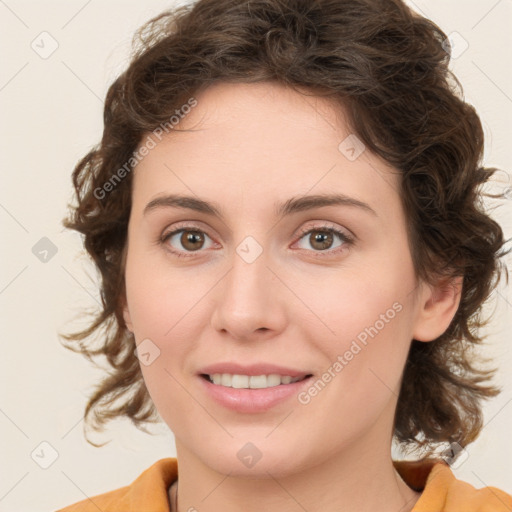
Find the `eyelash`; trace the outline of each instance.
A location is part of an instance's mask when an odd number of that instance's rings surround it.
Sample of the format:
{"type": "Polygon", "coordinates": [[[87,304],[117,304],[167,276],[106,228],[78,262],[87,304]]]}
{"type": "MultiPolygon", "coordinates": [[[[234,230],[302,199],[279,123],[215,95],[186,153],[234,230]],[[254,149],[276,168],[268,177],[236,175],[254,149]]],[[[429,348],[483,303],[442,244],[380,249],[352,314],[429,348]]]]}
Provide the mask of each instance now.
{"type": "MultiPolygon", "coordinates": [[[[306,235],[316,231],[331,233],[337,235],[343,243],[342,245],[333,250],[319,251],[307,251],[309,252],[313,252],[315,257],[325,258],[324,254],[335,255],[345,250],[354,243],[354,238],[336,228],[329,224],[324,224],[324,225],[311,228],[305,228],[300,231],[298,241],[299,241],[306,235]]],[[[182,258],[186,258],[193,257],[195,251],[185,252],[187,251],[178,251],[169,248],[168,244],[165,243],[174,235],[183,231],[195,231],[207,235],[211,240],[211,237],[204,231],[192,225],[180,225],[172,231],[166,233],[164,232],[158,241],[163,245],[166,245],[166,250],[175,256],[182,258]]],[[[203,252],[199,250],[198,252],[203,252]]]]}

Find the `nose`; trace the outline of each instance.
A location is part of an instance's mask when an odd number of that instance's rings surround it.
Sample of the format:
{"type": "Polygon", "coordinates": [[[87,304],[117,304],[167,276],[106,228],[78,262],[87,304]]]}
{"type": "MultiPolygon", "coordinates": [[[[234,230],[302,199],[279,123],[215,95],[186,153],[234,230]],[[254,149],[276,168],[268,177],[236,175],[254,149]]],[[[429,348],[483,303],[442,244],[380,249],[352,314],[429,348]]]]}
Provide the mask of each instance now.
{"type": "Polygon", "coordinates": [[[252,261],[256,247],[249,245],[249,251],[243,251],[248,248],[241,243],[231,256],[230,268],[215,288],[214,301],[214,309],[211,319],[211,325],[215,330],[240,341],[248,341],[273,337],[284,329],[287,321],[286,300],[286,288],[272,264],[271,259],[265,250],[252,261]]]}

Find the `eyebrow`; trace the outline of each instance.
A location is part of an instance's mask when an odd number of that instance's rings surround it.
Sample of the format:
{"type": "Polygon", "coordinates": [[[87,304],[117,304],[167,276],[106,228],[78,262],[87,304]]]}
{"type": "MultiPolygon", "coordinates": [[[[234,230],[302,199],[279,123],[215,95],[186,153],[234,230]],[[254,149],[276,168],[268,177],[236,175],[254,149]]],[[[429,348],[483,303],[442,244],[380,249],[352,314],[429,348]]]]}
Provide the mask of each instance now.
{"type": "MultiPolygon", "coordinates": [[[[274,204],[275,210],[275,215],[280,218],[294,213],[327,206],[347,206],[359,208],[377,217],[377,212],[366,203],[354,198],[341,194],[320,194],[306,196],[292,197],[285,202],[280,204],[274,204]]],[[[188,209],[225,219],[218,204],[209,202],[190,196],[171,194],[158,197],[150,201],[145,207],[143,213],[145,215],[154,210],[164,207],[170,207],[188,209]]]]}

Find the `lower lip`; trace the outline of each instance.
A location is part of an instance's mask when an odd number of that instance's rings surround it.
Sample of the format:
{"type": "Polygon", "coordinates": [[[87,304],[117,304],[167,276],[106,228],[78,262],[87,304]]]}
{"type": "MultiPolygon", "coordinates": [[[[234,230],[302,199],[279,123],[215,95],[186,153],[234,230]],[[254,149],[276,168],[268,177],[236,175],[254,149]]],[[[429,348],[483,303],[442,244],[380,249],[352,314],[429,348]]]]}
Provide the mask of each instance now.
{"type": "Polygon", "coordinates": [[[309,384],[311,377],[308,377],[300,381],[293,383],[280,385],[262,389],[238,389],[214,384],[200,376],[199,378],[209,396],[222,406],[238,412],[247,413],[257,413],[264,412],[284,402],[294,396],[297,396],[301,389],[309,384]]]}

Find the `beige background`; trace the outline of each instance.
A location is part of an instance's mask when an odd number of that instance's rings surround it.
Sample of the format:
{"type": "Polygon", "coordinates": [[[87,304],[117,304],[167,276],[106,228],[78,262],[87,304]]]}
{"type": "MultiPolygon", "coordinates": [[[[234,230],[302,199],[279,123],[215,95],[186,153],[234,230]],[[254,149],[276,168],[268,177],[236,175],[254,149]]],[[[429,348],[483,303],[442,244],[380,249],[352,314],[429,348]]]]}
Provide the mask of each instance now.
{"type": "MultiPolygon", "coordinates": [[[[100,440],[113,440],[103,448],[95,448],[84,441],[81,419],[85,402],[99,375],[84,358],[62,348],[56,333],[80,324],[68,324],[81,308],[98,306],[94,269],[83,256],[77,233],[63,231],[61,222],[71,197],[70,174],[75,163],[102,135],[102,102],[108,86],[124,67],[134,30],[150,17],[175,4],[165,0],[126,1],[71,0],[59,1],[0,0],[0,40],[3,62],[0,72],[1,159],[0,218],[2,245],[0,272],[0,302],[2,339],[0,403],[1,460],[0,469],[0,512],[51,510],[127,484],[157,459],[175,455],[173,438],[164,425],[154,428],[154,437],[138,431],[128,422],[114,423],[100,440]],[[33,247],[55,247],[45,264],[33,253],[33,247]],[[59,46],[52,55],[39,55],[52,49],[52,44],[59,46]]],[[[512,170],[512,79],[511,64],[512,32],[512,0],[416,0],[416,8],[438,23],[447,34],[457,32],[455,49],[460,55],[451,65],[463,85],[467,100],[478,108],[486,131],[486,164],[512,170]],[[463,53],[465,40],[469,46],[463,53]]],[[[512,493],[512,444],[509,438],[512,424],[512,291],[502,287],[494,295],[495,321],[489,332],[488,351],[500,366],[499,382],[503,385],[503,393],[485,407],[485,428],[480,438],[467,449],[468,457],[454,474],[478,487],[491,484],[512,493]]],[[[512,229],[511,199],[494,212],[510,238],[512,229]]],[[[506,173],[500,173],[495,187],[501,190],[512,185],[506,173]]]]}

